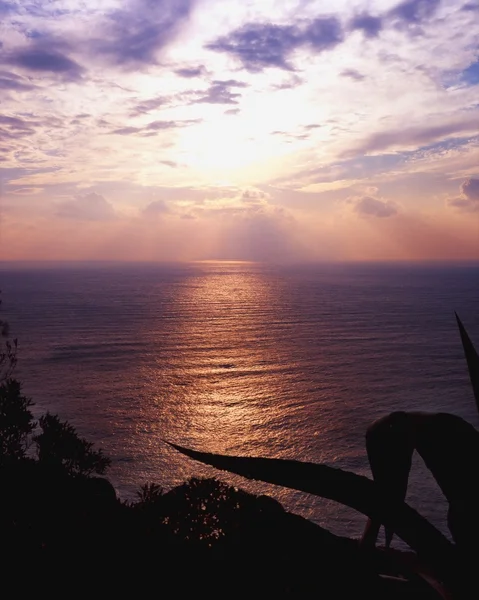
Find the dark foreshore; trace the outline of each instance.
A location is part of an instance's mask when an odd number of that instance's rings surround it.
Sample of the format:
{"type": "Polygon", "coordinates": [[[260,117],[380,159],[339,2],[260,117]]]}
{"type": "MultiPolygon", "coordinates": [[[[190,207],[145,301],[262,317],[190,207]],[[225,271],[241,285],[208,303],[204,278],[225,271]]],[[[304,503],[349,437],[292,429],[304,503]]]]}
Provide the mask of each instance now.
{"type": "Polygon", "coordinates": [[[193,479],[165,493],[156,485],[143,486],[133,504],[121,501],[106,478],[66,474],[64,470],[26,459],[0,469],[1,502],[0,506],[1,542],[4,579],[19,590],[42,588],[71,595],[82,592],[97,593],[102,585],[110,594],[149,588],[157,595],[232,597],[264,597],[381,598],[437,598],[421,579],[413,578],[405,582],[384,551],[362,552],[355,540],[339,537],[303,518],[286,511],[278,502],[267,496],[256,496],[228,486],[215,479],[193,479]],[[379,572],[398,577],[393,579],[380,576],[379,572]]]}

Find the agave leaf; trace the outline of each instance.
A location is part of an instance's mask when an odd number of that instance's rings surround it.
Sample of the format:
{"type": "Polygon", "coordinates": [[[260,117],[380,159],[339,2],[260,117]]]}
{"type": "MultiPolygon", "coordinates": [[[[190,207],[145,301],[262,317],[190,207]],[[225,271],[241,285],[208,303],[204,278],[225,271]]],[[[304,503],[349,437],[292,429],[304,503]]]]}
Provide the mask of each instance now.
{"type": "Polygon", "coordinates": [[[371,518],[378,520],[396,532],[435,572],[443,580],[453,576],[455,560],[454,546],[428,521],[404,502],[392,502],[383,496],[377,484],[368,478],[321,464],[307,463],[291,460],[231,456],[195,451],[175,444],[169,443],[176,450],[193,459],[220,469],[241,475],[249,479],[259,480],[334,500],[352,508],[371,518]]]}
{"type": "Polygon", "coordinates": [[[470,378],[478,411],[479,411],[479,357],[477,352],[464,326],[456,312],[455,313],[456,318],[460,333],[466,359],[470,378]]]}

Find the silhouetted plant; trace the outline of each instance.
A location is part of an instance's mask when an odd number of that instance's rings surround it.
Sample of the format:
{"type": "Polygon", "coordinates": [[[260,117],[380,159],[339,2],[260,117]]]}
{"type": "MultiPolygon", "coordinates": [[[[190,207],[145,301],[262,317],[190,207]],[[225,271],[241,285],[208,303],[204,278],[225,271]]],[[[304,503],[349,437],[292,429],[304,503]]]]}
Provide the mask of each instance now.
{"type": "Polygon", "coordinates": [[[163,496],[164,522],[175,536],[188,543],[199,544],[204,547],[210,547],[227,536],[240,527],[241,517],[250,508],[253,497],[214,478],[192,478],[184,484],[175,488],[163,496]]]}
{"type": "MultiPolygon", "coordinates": [[[[17,361],[17,339],[13,339],[12,341],[9,339],[10,331],[8,322],[0,318],[0,337],[5,338],[5,345],[0,350],[0,384],[10,378],[15,368],[17,361]]],[[[2,301],[0,297],[0,307],[2,303],[2,301]]]]}
{"type": "Polygon", "coordinates": [[[152,507],[158,506],[163,496],[164,492],[163,488],[159,485],[154,483],[146,483],[141,486],[139,491],[137,491],[138,501],[136,505],[143,508],[152,507]]]}
{"type": "MultiPolygon", "coordinates": [[[[461,518],[461,532],[467,531],[468,522],[473,531],[463,537],[468,541],[460,548],[461,554],[457,554],[456,549],[434,526],[404,502],[405,492],[404,482],[398,484],[399,493],[393,494],[382,485],[352,473],[322,465],[290,460],[229,456],[195,451],[172,444],[177,450],[196,460],[250,479],[260,480],[331,499],[353,508],[366,515],[375,522],[386,526],[389,530],[388,539],[395,531],[430,566],[437,579],[434,584],[437,590],[437,582],[446,582],[451,589],[458,592],[458,597],[468,597],[467,585],[474,585],[474,573],[469,566],[473,563],[472,554],[477,555],[477,540],[475,536],[479,530],[476,501],[469,498],[475,486],[467,485],[448,490],[455,495],[457,512],[461,518]],[[475,539],[474,545],[470,543],[471,538],[475,539]]],[[[439,480],[447,476],[438,462],[450,462],[448,453],[443,451],[444,443],[455,444],[468,449],[470,456],[465,457],[475,466],[476,470],[459,470],[459,477],[476,479],[479,458],[479,432],[462,419],[453,415],[431,415],[440,418],[443,430],[437,446],[429,448],[428,466],[434,465],[433,472],[443,490],[448,489],[447,482],[439,480]]],[[[456,315],[460,331],[474,394],[479,410],[479,357],[460,320],[456,315]]],[[[394,479],[396,465],[385,465],[385,473],[394,479]]],[[[455,464],[445,464],[444,468],[453,474],[455,464]]],[[[398,443],[404,446],[408,440],[395,439],[391,443],[398,443]]],[[[424,418],[413,413],[410,419],[424,418]]],[[[406,467],[411,462],[407,456],[406,467]]],[[[391,437],[386,430],[385,438],[391,437]]],[[[448,593],[441,590],[445,598],[448,593]]],[[[429,435],[438,435],[431,431],[429,435]]]]}
{"type": "Polygon", "coordinates": [[[42,432],[33,438],[38,450],[38,457],[41,462],[64,468],[71,475],[90,475],[94,473],[103,475],[111,462],[109,458],[104,455],[101,449],[93,450],[93,444],[78,435],[74,427],[66,421],[62,422],[57,415],[47,414],[39,418],[39,424],[42,432]]]}
{"type": "Polygon", "coordinates": [[[32,401],[21,393],[21,386],[19,382],[13,379],[9,379],[0,384],[0,465],[12,460],[16,460],[25,458],[27,448],[29,444],[29,437],[35,426],[32,413],[29,409],[33,405],[32,401]]]}

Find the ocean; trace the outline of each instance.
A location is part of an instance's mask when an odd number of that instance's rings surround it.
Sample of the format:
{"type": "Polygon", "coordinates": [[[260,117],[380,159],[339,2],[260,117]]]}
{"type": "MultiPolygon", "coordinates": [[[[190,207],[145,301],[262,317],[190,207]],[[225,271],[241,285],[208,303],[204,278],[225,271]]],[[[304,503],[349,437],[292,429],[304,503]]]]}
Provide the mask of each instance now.
{"type": "MultiPolygon", "coordinates": [[[[252,456],[278,457],[325,463],[369,476],[364,440],[366,428],[376,418],[394,410],[446,411],[458,414],[478,427],[479,422],[454,313],[456,309],[475,344],[479,348],[479,264],[328,264],[283,266],[236,262],[205,262],[183,264],[56,263],[35,266],[0,262],[0,287],[3,299],[2,314],[10,322],[12,333],[19,341],[19,361],[15,377],[22,381],[24,393],[35,401],[35,416],[48,410],[67,420],[113,459],[109,475],[121,498],[133,500],[141,483],[156,482],[168,489],[194,476],[212,476],[255,493],[267,493],[278,499],[287,509],[307,517],[339,534],[360,537],[366,518],[332,502],[220,472],[179,455],[164,442],[168,440],[200,450],[252,456]]],[[[431,475],[416,456],[410,479],[408,501],[446,533],[446,504],[431,475]]]]}

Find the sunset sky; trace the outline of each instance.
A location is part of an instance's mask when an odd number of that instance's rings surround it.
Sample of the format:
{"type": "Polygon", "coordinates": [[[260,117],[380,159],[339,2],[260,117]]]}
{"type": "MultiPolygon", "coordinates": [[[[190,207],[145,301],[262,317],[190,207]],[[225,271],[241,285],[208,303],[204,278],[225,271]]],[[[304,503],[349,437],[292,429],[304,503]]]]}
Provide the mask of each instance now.
{"type": "Polygon", "coordinates": [[[479,259],[479,0],[120,0],[0,0],[0,259],[76,259],[169,260],[224,259],[296,261],[302,260],[479,259]]]}

